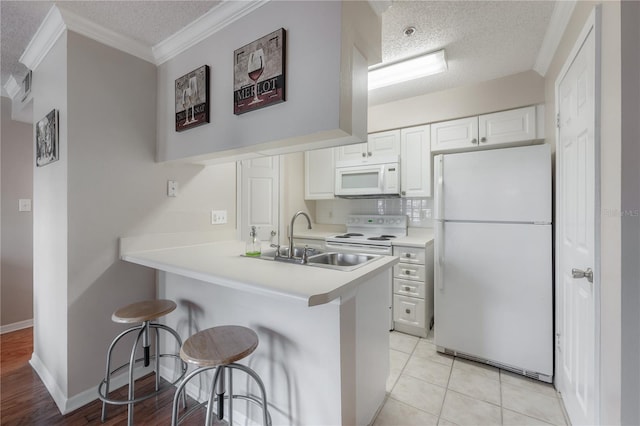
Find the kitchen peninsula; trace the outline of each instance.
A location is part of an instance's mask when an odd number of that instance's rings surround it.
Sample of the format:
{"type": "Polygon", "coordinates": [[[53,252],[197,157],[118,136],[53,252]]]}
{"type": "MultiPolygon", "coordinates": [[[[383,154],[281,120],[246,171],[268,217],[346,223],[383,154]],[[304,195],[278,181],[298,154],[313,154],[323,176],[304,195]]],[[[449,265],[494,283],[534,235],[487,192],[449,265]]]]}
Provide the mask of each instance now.
{"type": "MultiPolygon", "coordinates": [[[[231,324],[247,326],[256,331],[260,340],[258,348],[248,360],[248,365],[260,375],[265,383],[273,424],[328,424],[369,424],[384,401],[386,380],[389,372],[386,292],[396,258],[385,255],[350,272],[308,265],[300,265],[241,256],[245,243],[237,241],[142,248],[130,239],[121,241],[121,259],[158,270],[158,297],[175,300],[179,308],[167,318],[167,325],[174,327],[184,339],[198,331],[212,326],[231,324]]],[[[188,391],[195,397],[205,396],[206,388],[193,388],[188,391]]],[[[163,367],[163,377],[172,376],[171,365],[166,363],[163,367]]],[[[244,381],[238,381],[238,387],[242,388],[244,381]]],[[[245,411],[236,414],[240,419],[245,411]]]]}

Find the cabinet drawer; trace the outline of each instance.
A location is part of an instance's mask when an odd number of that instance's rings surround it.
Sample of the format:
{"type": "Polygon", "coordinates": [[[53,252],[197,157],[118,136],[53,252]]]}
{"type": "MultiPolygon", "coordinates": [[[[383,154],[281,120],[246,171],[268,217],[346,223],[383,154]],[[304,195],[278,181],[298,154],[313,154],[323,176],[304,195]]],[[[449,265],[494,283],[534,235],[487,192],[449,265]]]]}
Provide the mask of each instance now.
{"type": "Polygon", "coordinates": [[[415,298],[397,295],[394,295],[393,313],[394,321],[397,322],[413,326],[423,328],[426,326],[425,306],[424,300],[415,298]]]}
{"type": "Polygon", "coordinates": [[[424,282],[426,274],[424,265],[403,263],[399,263],[394,266],[394,277],[410,280],[415,280],[419,281],[424,282]]]}
{"type": "Polygon", "coordinates": [[[397,278],[394,278],[394,293],[396,294],[424,299],[426,286],[424,282],[406,280],[397,278]]]}
{"type": "Polygon", "coordinates": [[[425,249],[423,248],[406,247],[400,246],[394,246],[393,251],[394,256],[398,256],[401,263],[410,263],[425,264],[425,249]]]}

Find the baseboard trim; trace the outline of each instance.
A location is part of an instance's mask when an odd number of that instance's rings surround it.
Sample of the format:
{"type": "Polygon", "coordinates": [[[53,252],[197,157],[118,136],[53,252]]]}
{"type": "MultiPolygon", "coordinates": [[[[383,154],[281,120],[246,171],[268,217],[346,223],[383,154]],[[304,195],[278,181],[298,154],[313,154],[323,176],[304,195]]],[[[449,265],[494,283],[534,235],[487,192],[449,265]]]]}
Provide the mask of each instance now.
{"type": "MultiPolygon", "coordinates": [[[[29,363],[39,376],[43,383],[54,400],[61,414],[65,415],[98,399],[97,385],[71,397],[66,397],[55,381],[52,375],[35,353],[33,353],[29,363]]],[[[115,390],[128,384],[128,373],[126,371],[111,379],[111,390],[115,390]]],[[[145,368],[137,368],[134,372],[134,380],[153,372],[153,365],[145,368]]]]}
{"type": "Polygon", "coordinates": [[[34,318],[26,320],[17,322],[1,326],[0,327],[0,334],[3,334],[31,327],[33,327],[33,319],[34,318]]]}

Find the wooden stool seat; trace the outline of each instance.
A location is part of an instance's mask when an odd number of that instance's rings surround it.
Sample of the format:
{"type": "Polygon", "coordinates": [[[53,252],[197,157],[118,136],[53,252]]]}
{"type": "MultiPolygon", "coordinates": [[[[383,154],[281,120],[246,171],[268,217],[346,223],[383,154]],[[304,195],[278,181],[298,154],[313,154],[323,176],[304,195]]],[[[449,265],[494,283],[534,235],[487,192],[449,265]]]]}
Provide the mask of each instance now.
{"type": "Polygon", "coordinates": [[[199,332],[188,338],[182,346],[180,353],[181,358],[187,362],[202,367],[209,367],[230,364],[244,358],[252,353],[258,347],[258,336],[254,331],[248,328],[240,326],[217,326],[199,332]]]}
{"type": "Polygon", "coordinates": [[[138,323],[153,320],[163,316],[175,310],[177,306],[176,303],[170,300],[162,299],[157,300],[148,300],[130,304],[115,311],[112,316],[112,321],[120,323],[138,323]]]}

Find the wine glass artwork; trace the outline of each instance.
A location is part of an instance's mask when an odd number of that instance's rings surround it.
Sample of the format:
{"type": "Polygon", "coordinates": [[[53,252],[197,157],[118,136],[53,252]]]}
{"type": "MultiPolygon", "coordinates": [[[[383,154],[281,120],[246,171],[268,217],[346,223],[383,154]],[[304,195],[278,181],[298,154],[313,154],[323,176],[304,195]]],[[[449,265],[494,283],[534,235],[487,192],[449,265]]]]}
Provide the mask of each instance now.
{"type": "Polygon", "coordinates": [[[254,98],[248,105],[252,105],[263,101],[258,98],[258,80],[262,74],[264,70],[264,50],[260,48],[250,53],[248,61],[248,75],[250,79],[254,81],[254,98]]]}
{"type": "Polygon", "coordinates": [[[209,98],[208,94],[209,88],[209,66],[204,65],[189,73],[182,76],[175,81],[175,125],[176,131],[181,131],[204,124],[209,122],[209,98]]]}
{"type": "Polygon", "coordinates": [[[234,114],[239,115],[285,101],[285,51],[286,43],[285,38],[286,32],[282,27],[235,50],[234,51],[234,69],[233,104],[234,114]]]}

